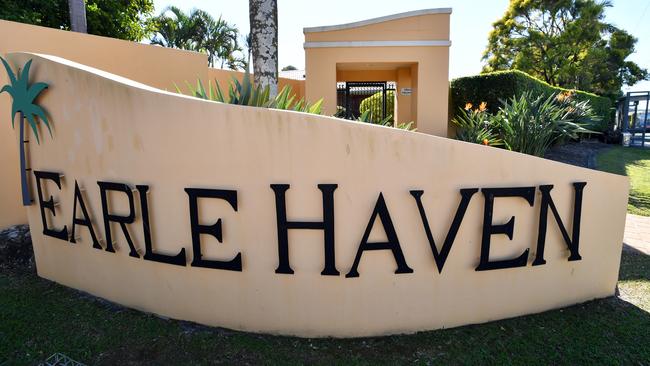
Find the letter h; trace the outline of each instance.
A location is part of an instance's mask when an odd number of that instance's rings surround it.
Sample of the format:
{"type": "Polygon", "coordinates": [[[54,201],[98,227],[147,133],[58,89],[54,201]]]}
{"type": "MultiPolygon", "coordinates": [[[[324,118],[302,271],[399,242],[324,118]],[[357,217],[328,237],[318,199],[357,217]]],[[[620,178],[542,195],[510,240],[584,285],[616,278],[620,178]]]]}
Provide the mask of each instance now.
{"type": "Polygon", "coordinates": [[[323,205],[323,221],[287,221],[287,215],[285,193],[290,188],[290,184],[271,184],[270,186],[275,195],[277,224],[279,264],[275,272],[277,273],[290,274],[294,273],[289,263],[288,234],[288,230],[295,229],[324,230],[324,243],[325,265],[321,275],[328,275],[337,276],[340,274],[335,265],[334,213],[334,192],[338,186],[337,184],[319,184],[318,187],[322,193],[323,205]]]}

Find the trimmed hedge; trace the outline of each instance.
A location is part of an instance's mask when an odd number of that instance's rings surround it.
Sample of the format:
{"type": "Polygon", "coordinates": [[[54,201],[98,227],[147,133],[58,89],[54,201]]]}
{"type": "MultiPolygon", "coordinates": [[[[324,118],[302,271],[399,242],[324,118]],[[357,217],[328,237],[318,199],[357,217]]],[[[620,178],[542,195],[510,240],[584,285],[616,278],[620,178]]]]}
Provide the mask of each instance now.
{"type": "MultiPolygon", "coordinates": [[[[369,97],[364,99],[360,104],[359,111],[362,114],[368,110],[371,110],[371,123],[377,123],[382,120],[383,110],[383,100],[382,102],[383,92],[378,92],[369,97]]],[[[394,109],[395,95],[393,90],[387,90],[386,93],[386,117],[393,116],[388,120],[393,121],[395,118],[394,113],[394,109]]]]}
{"type": "MultiPolygon", "coordinates": [[[[450,117],[452,118],[458,114],[459,108],[464,108],[465,104],[469,102],[476,107],[482,102],[486,102],[489,113],[496,113],[501,105],[500,100],[505,100],[517,96],[526,91],[530,91],[536,94],[553,94],[569,90],[552,86],[519,70],[508,70],[458,78],[451,81],[450,90],[450,117]]],[[[608,98],[578,90],[574,90],[577,100],[589,100],[595,113],[608,122],[613,121],[613,102],[608,98]]]]}

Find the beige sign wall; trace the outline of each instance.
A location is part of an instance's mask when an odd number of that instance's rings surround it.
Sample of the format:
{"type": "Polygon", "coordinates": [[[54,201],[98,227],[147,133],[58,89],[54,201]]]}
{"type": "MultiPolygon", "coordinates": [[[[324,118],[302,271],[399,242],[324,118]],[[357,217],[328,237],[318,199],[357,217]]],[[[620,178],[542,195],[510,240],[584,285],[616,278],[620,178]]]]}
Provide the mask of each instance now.
{"type": "MultiPolygon", "coordinates": [[[[628,178],[562,164],[504,150],[427,135],[315,115],[221,104],[172,94],[63,60],[28,54],[14,54],[9,57],[15,66],[34,58],[33,79],[51,84],[39,102],[50,113],[55,136],[29,148],[33,170],[62,174],[60,190],[52,180],[41,180],[44,200],[54,196],[56,217],[45,211],[49,228],[71,230],[75,187],[77,182],[102,247],[107,248],[98,181],[124,183],[135,190],[136,185],[148,185],[148,195],[133,191],[135,220],[126,226],[139,255],[129,256],[130,250],[119,224],[110,224],[116,253],[94,248],[87,227],[76,225],[76,244],[44,235],[39,204],[28,207],[28,213],[39,275],[124,305],[169,317],[241,330],[305,336],[363,336],[409,332],[483,322],[547,310],[614,294],[619,265],[628,190],[628,178]],[[321,275],[325,263],[323,230],[288,230],[289,262],[295,274],[276,273],[279,263],[276,199],[271,184],[290,184],[285,196],[288,221],[323,221],[323,196],[318,184],[338,184],[333,194],[335,264],[340,275],[321,275]],[[480,262],[486,188],[533,187],[532,206],[522,197],[494,198],[493,225],[505,224],[514,215],[513,237],[491,235],[490,261],[514,258],[530,250],[523,267],[475,271],[480,262]],[[585,182],[578,249],[582,260],[568,261],[569,251],[549,210],[544,257],[546,264],[531,266],[536,254],[541,203],[540,185],[554,185],[550,195],[571,236],[575,182],[585,182]],[[198,203],[197,224],[211,225],[221,218],[222,242],[210,235],[200,235],[202,259],[228,261],[241,255],[241,272],[190,266],[197,257],[192,245],[191,206],[187,189],[236,190],[236,204],[215,198],[201,198],[198,203]],[[412,190],[422,190],[421,202],[437,246],[441,247],[461,201],[460,189],[484,189],[472,195],[442,272],[438,272],[412,190]],[[397,273],[396,256],[390,249],[363,251],[357,269],[359,277],[350,276],[365,231],[369,231],[368,242],[397,241],[411,273],[397,273]],[[171,255],[186,251],[183,266],[144,260],[143,197],[147,200],[152,247],[156,252],[171,255]],[[380,193],[385,200],[385,215],[367,230],[380,193]]],[[[128,216],[128,201],[124,192],[109,192],[107,199],[107,213],[128,216]]],[[[78,206],[76,218],[84,218],[78,206]]]]}
{"type": "MultiPolygon", "coordinates": [[[[18,51],[37,52],[54,55],[95,67],[162,89],[175,91],[174,84],[184,85],[185,81],[196,82],[197,78],[205,79],[207,75],[207,60],[204,54],[159,47],[120,40],[0,20],[0,55],[3,56],[10,52],[18,51]]],[[[11,130],[11,124],[8,120],[0,124],[0,167],[4,173],[0,180],[3,188],[0,192],[0,229],[12,225],[26,223],[26,215],[19,198],[20,188],[18,157],[18,134],[11,130]]],[[[0,116],[8,117],[10,113],[9,97],[0,96],[0,116]]],[[[3,67],[0,76],[0,82],[3,86],[8,81],[3,67]]]]}

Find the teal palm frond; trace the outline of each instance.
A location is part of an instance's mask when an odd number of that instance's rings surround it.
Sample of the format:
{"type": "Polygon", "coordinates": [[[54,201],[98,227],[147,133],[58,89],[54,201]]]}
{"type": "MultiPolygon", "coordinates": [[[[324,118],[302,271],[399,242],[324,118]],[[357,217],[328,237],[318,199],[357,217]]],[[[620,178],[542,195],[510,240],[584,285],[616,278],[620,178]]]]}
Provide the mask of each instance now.
{"type": "Polygon", "coordinates": [[[29,76],[32,60],[29,60],[18,74],[14,74],[13,70],[5,59],[1,57],[0,58],[9,78],[10,84],[5,85],[0,89],[0,93],[5,92],[11,95],[12,99],[11,117],[12,123],[12,127],[14,127],[15,116],[19,111],[24,115],[35,136],[38,143],[40,144],[40,140],[37,127],[38,121],[42,121],[48,129],[50,136],[52,136],[51,126],[45,112],[42,107],[34,103],[35,99],[39,96],[42,91],[49,86],[45,83],[40,82],[29,85],[29,76]]]}

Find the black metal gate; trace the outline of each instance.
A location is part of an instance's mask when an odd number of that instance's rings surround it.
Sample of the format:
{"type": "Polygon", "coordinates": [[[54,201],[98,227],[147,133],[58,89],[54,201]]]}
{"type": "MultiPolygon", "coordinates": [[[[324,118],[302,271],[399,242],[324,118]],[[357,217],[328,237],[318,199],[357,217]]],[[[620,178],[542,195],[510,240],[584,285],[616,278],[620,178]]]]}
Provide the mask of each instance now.
{"type": "Polygon", "coordinates": [[[366,111],[370,110],[370,118],[372,122],[377,122],[387,119],[390,121],[394,120],[393,116],[394,112],[394,100],[395,82],[387,82],[341,82],[337,83],[337,116],[348,119],[356,119],[366,111]]]}

